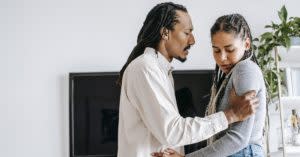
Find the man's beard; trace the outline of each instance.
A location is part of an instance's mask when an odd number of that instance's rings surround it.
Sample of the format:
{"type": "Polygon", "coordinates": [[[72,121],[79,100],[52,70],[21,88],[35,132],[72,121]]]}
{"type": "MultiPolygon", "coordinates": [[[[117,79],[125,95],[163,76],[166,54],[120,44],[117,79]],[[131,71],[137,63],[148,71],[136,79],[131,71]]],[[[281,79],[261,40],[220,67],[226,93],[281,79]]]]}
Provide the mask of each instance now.
{"type": "MultiPolygon", "coordinates": [[[[183,58],[179,56],[177,57],[176,58],[176,59],[183,63],[184,62],[187,60],[187,57],[183,58]]],[[[189,50],[191,47],[191,45],[189,45],[185,47],[184,50],[185,51],[189,50]]]]}
{"type": "Polygon", "coordinates": [[[176,58],[176,59],[183,63],[184,62],[188,59],[187,58],[183,58],[179,56],[177,57],[176,58]]]}

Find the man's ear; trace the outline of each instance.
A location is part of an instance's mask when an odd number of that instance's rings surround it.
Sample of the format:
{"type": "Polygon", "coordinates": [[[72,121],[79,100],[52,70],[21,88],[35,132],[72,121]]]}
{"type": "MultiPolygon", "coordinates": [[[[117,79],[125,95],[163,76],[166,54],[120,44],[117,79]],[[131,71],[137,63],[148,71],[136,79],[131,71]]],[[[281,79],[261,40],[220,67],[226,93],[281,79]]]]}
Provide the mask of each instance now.
{"type": "Polygon", "coordinates": [[[245,44],[245,49],[248,50],[251,48],[251,43],[250,38],[247,37],[244,44],[245,44]]]}
{"type": "Polygon", "coordinates": [[[167,40],[169,39],[169,30],[167,28],[163,27],[163,29],[162,27],[160,31],[161,37],[162,39],[167,40]]]}

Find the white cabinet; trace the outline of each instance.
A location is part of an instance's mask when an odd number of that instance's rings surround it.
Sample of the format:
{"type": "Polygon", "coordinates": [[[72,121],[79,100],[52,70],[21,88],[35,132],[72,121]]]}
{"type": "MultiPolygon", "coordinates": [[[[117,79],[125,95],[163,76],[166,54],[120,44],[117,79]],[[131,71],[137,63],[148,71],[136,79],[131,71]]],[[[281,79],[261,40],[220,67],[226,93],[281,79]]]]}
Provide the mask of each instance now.
{"type": "MultiPolygon", "coordinates": [[[[281,98],[281,102],[283,109],[282,111],[284,116],[283,115],[284,126],[285,148],[286,156],[289,157],[300,156],[300,145],[294,142],[299,133],[300,137],[300,131],[298,134],[292,129],[294,128],[291,123],[292,110],[295,110],[297,112],[299,120],[300,112],[300,47],[291,47],[289,51],[284,48],[279,48],[279,53],[282,59],[279,64],[281,69],[285,70],[285,79],[283,80],[286,87],[282,88],[287,90],[287,92],[282,92],[285,93],[281,98]]],[[[282,148],[281,131],[280,116],[280,112],[278,108],[277,110],[276,104],[269,106],[270,128],[270,134],[269,132],[270,138],[269,145],[271,156],[282,156],[282,151],[279,149],[282,148]]]]}

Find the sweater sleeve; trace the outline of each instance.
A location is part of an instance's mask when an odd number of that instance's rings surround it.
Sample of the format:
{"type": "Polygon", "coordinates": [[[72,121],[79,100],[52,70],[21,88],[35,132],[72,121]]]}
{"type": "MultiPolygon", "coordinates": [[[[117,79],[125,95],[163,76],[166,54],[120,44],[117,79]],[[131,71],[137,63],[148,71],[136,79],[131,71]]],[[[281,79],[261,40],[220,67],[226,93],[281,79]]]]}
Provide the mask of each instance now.
{"type": "MultiPolygon", "coordinates": [[[[206,156],[221,157],[228,156],[233,154],[241,150],[246,147],[249,143],[254,123],[255,115],[254,115],[244,121],[235,123],[230,126],[226,132],[224,136],[217,140],[212,144],[204,148],[190,154],[186,155],[186,157],[202,157],[206,156]]],[[[260,70],[258,66],[251,61],[247,61],[240,64],[237,64],[232,74],[233,80],[233,86],[239,96],[245,93],[250,90],[255,90],[257,94],[261,89],[262,77],[263,77],[260,70]]]]}

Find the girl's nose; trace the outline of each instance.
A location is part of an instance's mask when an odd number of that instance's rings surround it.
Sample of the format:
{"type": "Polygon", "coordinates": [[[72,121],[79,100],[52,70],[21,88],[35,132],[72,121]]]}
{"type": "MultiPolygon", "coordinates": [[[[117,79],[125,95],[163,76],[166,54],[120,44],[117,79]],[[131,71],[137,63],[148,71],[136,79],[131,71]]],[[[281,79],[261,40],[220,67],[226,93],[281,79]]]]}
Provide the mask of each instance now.
{"type": "Polygon", "coordinates": [[[227,60],[227,56],[225,52],[222,52],[221,55],[221,57],[220,57],[222,61],[223,61],[227,60]]]}

